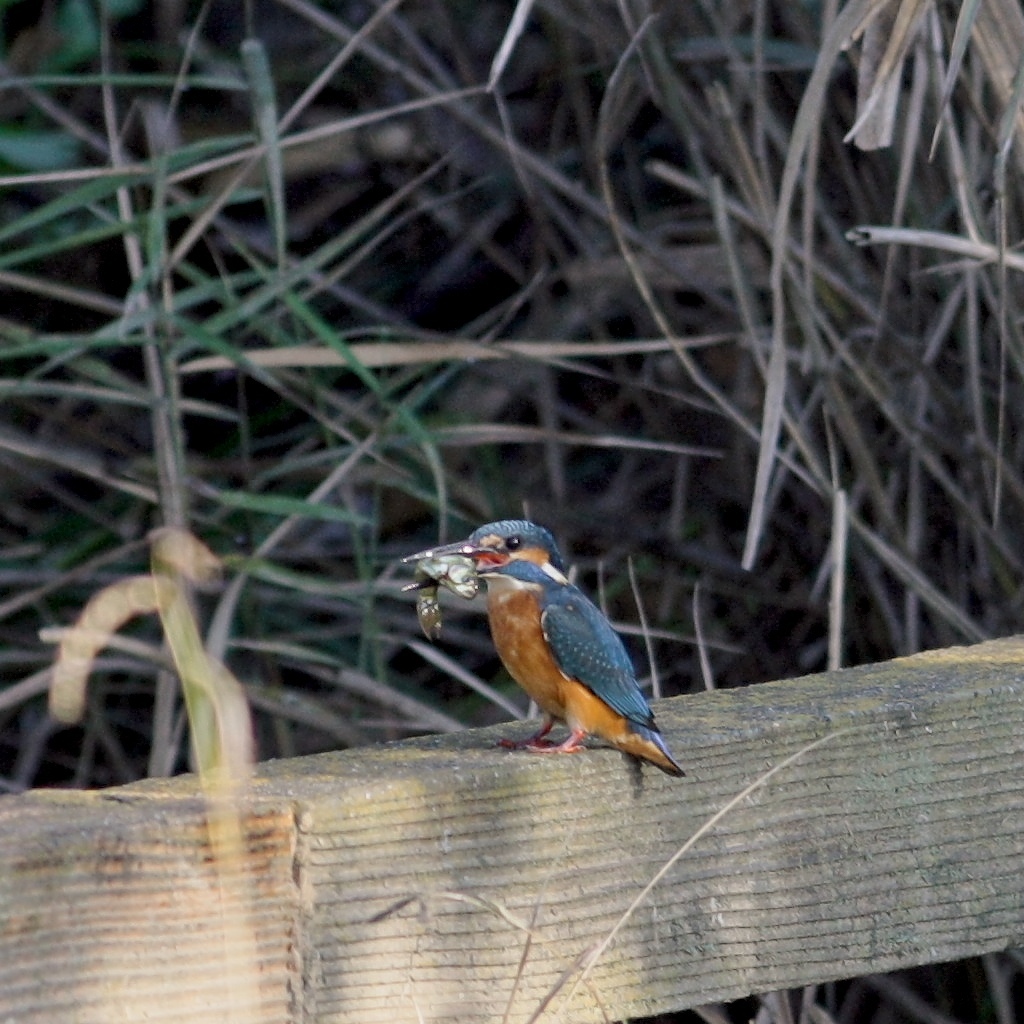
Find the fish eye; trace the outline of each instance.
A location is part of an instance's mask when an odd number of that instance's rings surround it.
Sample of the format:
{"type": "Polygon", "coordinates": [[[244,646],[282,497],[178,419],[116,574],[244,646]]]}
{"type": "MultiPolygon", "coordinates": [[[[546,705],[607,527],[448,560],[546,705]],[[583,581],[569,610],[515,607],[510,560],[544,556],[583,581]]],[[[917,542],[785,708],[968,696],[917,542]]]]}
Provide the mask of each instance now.
{"type": "Polygon", "coordinates": [[[506,539],[505,546],[508,551],[514,551],[519,549],[522,545],[522,538],[518,535],[512,535],[506,539]]]}

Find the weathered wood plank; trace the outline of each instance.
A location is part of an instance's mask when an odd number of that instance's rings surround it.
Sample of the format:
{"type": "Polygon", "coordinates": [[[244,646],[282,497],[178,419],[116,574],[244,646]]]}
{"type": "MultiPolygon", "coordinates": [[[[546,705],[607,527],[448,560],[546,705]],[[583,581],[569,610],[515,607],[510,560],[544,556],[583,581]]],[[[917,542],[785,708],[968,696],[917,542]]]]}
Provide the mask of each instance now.
{"type": "Polygon", "coordinates": [[[140,784],[98,794],[31,795],[0,801],[0,1019],[37,1020],[157,1019],[231,1020],[218,1001],[227,990],[225,948],[216,901],[234,898],[247,914],[259,966],[252,1018],[311,1022],[498,1021],[512,1001],[511,1021],[524,1021],[578,957],[610,930],[636,894],[705,820],[764,771],[830,731],[845,730],[783,770],[735,808],[684,855],[628,922],[567,1007],[565,987],[550,1005],[569,1021],[619,1019],[763,991],[1002,949],[1020,942],[1024,925],[1024,640],[1011,639],[836,673],[666,701],[657,712],[688,778],[677,781],[651,769],[638,776],[615,750],[549,759],[495,750],[494,739],[514,726],[260,766],[247,815],[257,881],[224,894],[212,872],[193,780],[140,784]],[[192,998],[199,1010],[177,1013],[192,998]]]}
{"type": "Polygon", "coordinates": [[[297,893],[294,878],[294,823],[290,808],[253,810],[245,815],[248,855],[244,872],[211,860],[204,803],[191,795],[195,782],[154,784],[145,794],[126,787],[91,793],[35,793],[0,801],[0,1019],[22,1022],[201,1021],[281,1022],[289,1019],[293,992],[299,989],[298,961],[288,955],[297,934],[297,893]]]}

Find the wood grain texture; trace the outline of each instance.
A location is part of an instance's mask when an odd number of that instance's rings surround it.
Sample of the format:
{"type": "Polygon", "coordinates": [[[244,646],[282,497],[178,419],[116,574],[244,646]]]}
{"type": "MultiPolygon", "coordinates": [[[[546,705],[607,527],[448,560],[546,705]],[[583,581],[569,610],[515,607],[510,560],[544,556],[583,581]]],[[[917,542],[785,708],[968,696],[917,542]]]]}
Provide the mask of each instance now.
{"type": "Polygon", "coordinates": [[[0,801],[0,1020],[42,1024],[157,1021],[275,1022],[290,1019],[293,990],[298,990],[298,962],[288,955],[297,930],[294,860],[294,824],[291,815],[267,811],[246,814],[248,856],[242,870],[211,859],[205,805],[193,796],[194,780],[184,786],[177,783],[152,784],[145,793],[127,787],[92,793],[36,793],[0,801]]]}
{"type": "MultiPolygon", "coordinates": [[[[509,727],[261,765],[247,815],[253,859],[246,891],[258,960],[258,996],[251,1019],[312,1022],[500,1021],[511,1000],[514,1024],[525,1021],[575,960],[610,930],[635,895],[698,828],[746,785],[812,740],[846,729],[773,777],[697,842],[642,904],[574,996],[555,995],[545,1019],[586,1022],[637,1016],[765,991],[1002,949],[1020,943],[1024,927],[1024,640],[1014,638],[841,672],[661,702],[655,712],[688,777],[675,780],[648,766],[641,774],[617,751],[599,748],[577,756],[543,757],[494,749],[509,727]]],[[[213,1004],[227,986],[217,891],[204,846],[203,811],[189,779],[88,794],[30,795],[0,801],[0,1019],[60,1021],[142,1019],[225,1021],[231,1018],[213,1004]],[[189,999],[210,1009],[176,1014],[189,999]]]]}

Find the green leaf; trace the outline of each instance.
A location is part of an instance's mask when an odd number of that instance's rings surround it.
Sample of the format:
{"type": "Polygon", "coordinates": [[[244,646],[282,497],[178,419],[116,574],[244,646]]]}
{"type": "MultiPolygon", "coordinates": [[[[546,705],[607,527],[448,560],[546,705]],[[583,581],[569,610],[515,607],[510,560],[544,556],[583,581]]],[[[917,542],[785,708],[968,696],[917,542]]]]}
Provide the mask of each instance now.
{"type": "Polygon", "coordinates": [[[279,516],[291,516],[295,515],[324,521],[339,522],[355,526],[368,526],[370,522],[366,518],[355,514],[343,507],[316,502],[310,502],[303,499],[276,495],[262,495],[239,491],[224,490],[217,493],[216,498],[220,503],[232,507],[279,516]]]}
{"type": "Polygon", "coordinates": [[[0,159],[18,171],[33,172],[54,171],[76,166],[80,159],[80,147],[78,141],[66,133],[58,131],[15,128],[0,128],[0,159]]]}

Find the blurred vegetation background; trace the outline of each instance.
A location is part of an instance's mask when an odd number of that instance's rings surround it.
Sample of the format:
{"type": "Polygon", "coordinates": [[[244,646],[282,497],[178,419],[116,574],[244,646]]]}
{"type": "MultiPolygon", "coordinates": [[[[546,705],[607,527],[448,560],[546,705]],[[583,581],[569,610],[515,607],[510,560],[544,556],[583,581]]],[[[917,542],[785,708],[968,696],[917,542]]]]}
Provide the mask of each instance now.
{"type": "MultiPolygon", "coordinates": [[[[959,5],[923,0],[703,0],[687,4],[634,0],[251,1],[5,0],[0,10],[0,664],[0,787],[109,785],[189,767],[182,700],[156,620],[141,618],[113,637],[94,667],[83,726],[59,728],[45,712],[53,643],[98,590],[148,567],[150,530],[167,525],[189,529],[223,560],[223,587],[194,597],[209,649],[240,678],[254,711],[258,757],[287,756],[505,720],[528,709],[496,661],[479,611],[445,594],[445,635],[433,648],[420,636],[399,557],[492,519],[528,515],[552,527],[581,583],[610,610],[658,695],[756,682],[1012,633],[1021,621],[1024,501],[1023,352],[1020,311],[1024,17],[1016,0],[959,5]]],[[[990,964],[964,1019],[1011,1019],[992,993],[1015,969],[990,964]]],[[[910,1013],[878,982],[867,1002],[887,1021],[910,1013]]]]}

